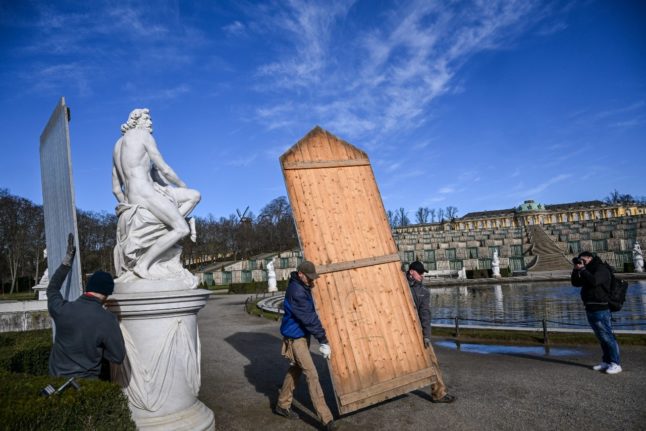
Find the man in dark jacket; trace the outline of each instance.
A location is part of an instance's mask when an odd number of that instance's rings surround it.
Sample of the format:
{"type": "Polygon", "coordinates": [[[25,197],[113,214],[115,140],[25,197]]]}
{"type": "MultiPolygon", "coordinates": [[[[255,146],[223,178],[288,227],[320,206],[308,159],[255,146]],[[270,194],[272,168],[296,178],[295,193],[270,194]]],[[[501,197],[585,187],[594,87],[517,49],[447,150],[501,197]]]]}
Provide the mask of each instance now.
{"type": "Polygon", "coordinates": [[[114,363],[121,364],[125,357],[125,349],[124,340],[116,316],[103,308],[106,299],[113,292],[114,284],[111,274],[103,272],[96,272],[90,277],[84,294],[71,303],[63,299],[60,289],[71,268],[76,250],[73,241],[73,235],[69,234],[67,254],[51,279],[47,289],[48,309],[55,324],[55,338],[49,361],[49,374],[55,376],[93,378],[99,378],[102,358],[114,363]]]}
{"type": "Polygon", "coordinates": [[[291,362],[278,398],[275,413],[290,419],[299,417],[291,408],[293,397],[293,392],[301,374],[305,374],[310,397],[316,412],[327,430],[337,429],[337,424],[333,421],[333,417],[325,401],[316,370],[310,352],[310,336],[314,336],[320,344],[319,350],[327,360],[330,356],[331,351],[324,329],[317,314],[313,300],[311,290],[318,275],[312,262],[305,260],[298,266],[297,271],[291,273],[284,301],[284,315],[280,328],[283,338],[282,354],[291,362]]]}
{"type": "Polygon", "coordinates": [[[410,264],[406,275],[414,302],[419,318],[423,334],[423,341],[426,348],[430,348],[429,353],[433,367],[436,373],[436,383],[432,385],[431,396],[431,401],[435,403],[450,403],[455,401],[456,397],[447,393],[447,389],[443,381],[436,356],[431,346],[431,324],[430,301],[430,293],[428,289],[422,285],[423,275],[426,271],[423,265],[420,261],[415,261],[410,264]]]}
{"type": "Polygon", "coordinates": [[[572,286],[581,287],[580,294],[584,304],[588,321],[600,343],[603,354],[601,363],[592,368],[597,371],[604,371],[608,374],[616,374],[621,372],[619,349],[611,324],[611,315],[608,303],[608,295],[611,285],[612,275],[606,264],[602,262],[600,258],[585,250],[578,257],[573,259],[574,267],[571,276],[572,286]]]}

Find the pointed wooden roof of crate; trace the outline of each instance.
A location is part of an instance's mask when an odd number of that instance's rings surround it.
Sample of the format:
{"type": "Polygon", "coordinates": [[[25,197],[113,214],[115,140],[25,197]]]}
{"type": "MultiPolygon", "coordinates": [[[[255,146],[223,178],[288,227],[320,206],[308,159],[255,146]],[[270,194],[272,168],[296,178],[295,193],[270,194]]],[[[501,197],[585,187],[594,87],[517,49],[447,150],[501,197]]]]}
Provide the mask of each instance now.
{"type": "Polygon", "coordinates": [[[320,151],[321,142],[327,142],[335,155],[334,159],[349,160],[363,160],[368,161],[368,157],[366,153],[349,143],[341,139],[317,125],[280,157],[280,161],[283,166],[291,164],[305,161],[309,162],[314,161],[330,161],[329,151],[320,151]]]}

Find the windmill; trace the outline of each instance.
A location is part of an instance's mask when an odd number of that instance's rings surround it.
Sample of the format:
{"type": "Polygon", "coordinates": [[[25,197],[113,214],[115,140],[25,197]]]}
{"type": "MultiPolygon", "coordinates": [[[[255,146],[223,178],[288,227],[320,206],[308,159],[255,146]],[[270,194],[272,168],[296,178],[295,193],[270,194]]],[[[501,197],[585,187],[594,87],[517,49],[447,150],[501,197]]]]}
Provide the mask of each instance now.
{"type": "Polygon", "coordinates": [[[239,224],[250,224],[251,222],[251,218],[247,216],[248,210],[249,210],[249,206],[248,205],[242,213],[241,213],[239,209],[235,209],[238,216],[238,220],[239,224]]]}

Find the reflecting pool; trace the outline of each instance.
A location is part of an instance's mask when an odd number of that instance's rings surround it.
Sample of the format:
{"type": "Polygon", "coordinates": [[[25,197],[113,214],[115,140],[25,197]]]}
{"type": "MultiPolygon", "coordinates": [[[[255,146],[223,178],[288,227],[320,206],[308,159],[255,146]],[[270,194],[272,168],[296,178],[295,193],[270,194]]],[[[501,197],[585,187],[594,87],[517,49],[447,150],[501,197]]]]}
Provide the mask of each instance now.
{"type": "MultiPolygon", "coordinates": [[[[432,324],[454,324],[454,317],[459,317],[462,325],[540,327],[540,320],[547,319],[549,328],[588,328],[585,312],[579,294],[580,288],[571,286],[568,281],[555,282],[510,283],[495,285],[484,285],[441,287],[431,287],[432,324]]],[[[633,330],[646,330],[646,281],[629,281],[626,301],[621,311],[613,314],[613,325],[614,329],[633,330]]]]}

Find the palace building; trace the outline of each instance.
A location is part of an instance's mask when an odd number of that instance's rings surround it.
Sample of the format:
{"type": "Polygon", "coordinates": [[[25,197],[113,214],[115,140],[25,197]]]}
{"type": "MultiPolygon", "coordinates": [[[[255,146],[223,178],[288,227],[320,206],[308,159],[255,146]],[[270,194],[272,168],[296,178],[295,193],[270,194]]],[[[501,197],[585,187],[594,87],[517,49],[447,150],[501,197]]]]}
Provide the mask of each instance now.
{"type": "Polygon", "coordinates": [[[636,241],[643,245],[646,240],[646,205],[634,203],[626,204],[609,204],[599,201],[593,201],[548,205],[528,200],[516,208],[468,213],[463,217],[448,221],[395,228],[393,232],[404,264],[419,259],[434,273],[441,275],[454,275],[459,270],[490,269],[494,249],[498,252],[501,268],[508,268],[509,272],[524,271],[547,271],[571,269],[570,258],[584,250],[595,252],[619,271],[629,270],[632,263],[632,250],[636,241]]]}

